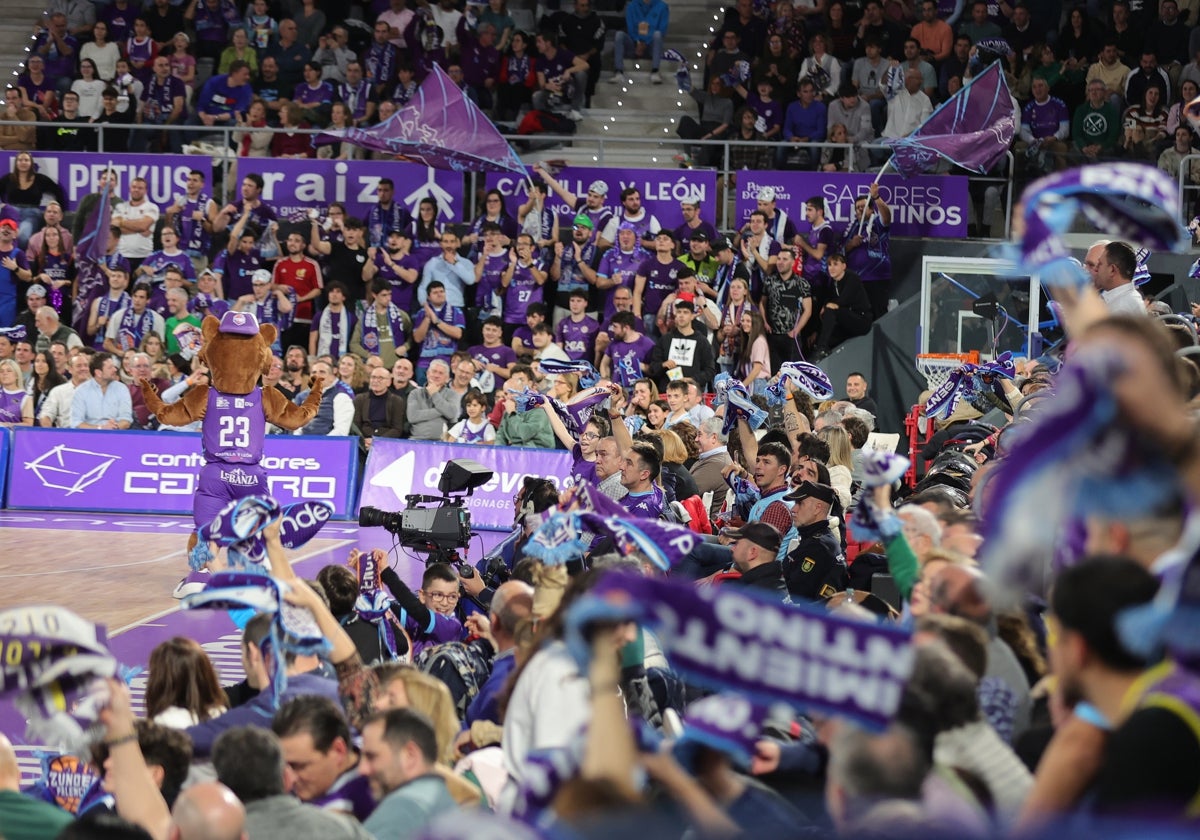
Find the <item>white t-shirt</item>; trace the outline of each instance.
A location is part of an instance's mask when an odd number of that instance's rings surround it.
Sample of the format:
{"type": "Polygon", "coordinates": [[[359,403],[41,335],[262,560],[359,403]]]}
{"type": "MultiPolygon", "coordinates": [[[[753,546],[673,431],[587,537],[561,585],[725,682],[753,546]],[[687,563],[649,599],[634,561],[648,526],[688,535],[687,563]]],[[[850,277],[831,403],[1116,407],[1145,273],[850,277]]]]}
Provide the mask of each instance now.
{"type": "Polygon", "coordinates": [[[495,428],[485,419],[478,425],[466,419],[460,421],[452,427],[447,434],[455,443],[472,444],[491,444],[495,442],[496,436],[495,428]]]}
{"type": "MultiPolygon", "coordinates": [[[[153,252],[153,225],[144,233],[122,233],[118,243],[118,253],[128,259],[144,259],[153,252]]],[[[149,218],[157,223],[160,213],[159,207],[147,198],[137,206],[124,202],[117,205],[112,214],[113,224],[118,224],[123,220],[135,220],[149,218]]]]}

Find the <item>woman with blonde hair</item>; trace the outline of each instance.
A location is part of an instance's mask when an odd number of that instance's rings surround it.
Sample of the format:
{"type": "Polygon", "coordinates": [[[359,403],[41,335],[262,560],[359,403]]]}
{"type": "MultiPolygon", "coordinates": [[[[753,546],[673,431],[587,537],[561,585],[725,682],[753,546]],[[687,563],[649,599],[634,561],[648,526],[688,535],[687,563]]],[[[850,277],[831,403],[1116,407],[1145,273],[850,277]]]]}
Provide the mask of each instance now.
{"type": "Polygon", "coordinates": [[[214,668],[207,655],[197,642],[189,638],[177,636],[158,645],[150,654],[145,699],[147,717],[156,723],[174,729],[184,729],[209,720],[223,713],[226,708],[226,697],[214,668]]]}
{"type": "Polygon", "coordinates": [[[337,377],[352,390],[355,395],[366,391],[368,372],[364,363],[360,358],[347,352],[338,360],[337,369],[337,377]]]}
{"type": "Polygon", "coordinates": [[[849,434],[842,425],[833,425],[825,427],[815,434],[829,445],[830,456],[826,465],[829,470],[831,485],[837,493],[844,509],[849,509],[851,501],[851,493],[853,448],[850,441],[849,434]]]}
{"type": "Polygon", "coordinates": [[[662,452],[661,469],[672,474],[674,478],[674,488],[675,498],[679,501],[700,495],[694,479],[685,466],[688,454],[687,449],[679,435],[670,428],[645,432],[656,437],[662,442],[662,452]]]}

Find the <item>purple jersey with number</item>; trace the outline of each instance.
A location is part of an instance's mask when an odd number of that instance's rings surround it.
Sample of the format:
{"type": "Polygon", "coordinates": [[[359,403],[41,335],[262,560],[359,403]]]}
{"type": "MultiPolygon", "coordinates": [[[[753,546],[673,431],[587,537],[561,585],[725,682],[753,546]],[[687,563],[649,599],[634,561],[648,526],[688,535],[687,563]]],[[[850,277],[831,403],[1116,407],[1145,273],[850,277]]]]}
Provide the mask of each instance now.
{"type": "Polygon", "coordinates": [[[262,388],[257,387],[247,395],[225,394],[210,386],[206,412],[202,426],[202,445],[206,462],[220,462],[228,464],[257,464],[262,457],[265,437],[265,419],[262,388]]]}
{"type": "Polygon", "coordinates": [[[656,256],[644,261],[638,268],[638,275],[646,277],[646,282],[643,291],[643,301],[642,312],[655,315],[662,304],[669,295],[677,291],[679,271],[686,267],[675,258],[664,264],[656,256]]]}
{"type": "Polygon", "coordinates": [[[585,360],[589,362],[593,360],[596,337],[600,329],[599,324],[596,320],[585,316],[582,320],[577,322],[569,317],[561,320],[555,329],[555,339],[571,359],[576,361],[585,360]]]}
{"type": "Polygon", "coordinates": [[[504,310],[504,323],[509,324],[523,324],[525,320],[525,311],[530,303],[542,303],[544,287],[535,280],[530,267],[518,263],[514,269],[510,283],[505,293],[504,310]]]}

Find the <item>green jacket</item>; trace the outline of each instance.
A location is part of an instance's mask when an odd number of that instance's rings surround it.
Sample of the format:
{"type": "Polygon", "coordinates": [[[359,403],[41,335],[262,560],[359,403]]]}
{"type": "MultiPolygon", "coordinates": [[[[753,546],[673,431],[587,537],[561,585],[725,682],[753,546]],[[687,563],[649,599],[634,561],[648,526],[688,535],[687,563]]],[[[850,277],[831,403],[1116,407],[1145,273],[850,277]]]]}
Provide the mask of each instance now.
{"type": "Polygon", "coordinates": [[[497,435],[497,444],[548,449],[556,449],[556,440],[547,417],[540,408],[520,413],[506,413],[500,424],[497,435]]]}

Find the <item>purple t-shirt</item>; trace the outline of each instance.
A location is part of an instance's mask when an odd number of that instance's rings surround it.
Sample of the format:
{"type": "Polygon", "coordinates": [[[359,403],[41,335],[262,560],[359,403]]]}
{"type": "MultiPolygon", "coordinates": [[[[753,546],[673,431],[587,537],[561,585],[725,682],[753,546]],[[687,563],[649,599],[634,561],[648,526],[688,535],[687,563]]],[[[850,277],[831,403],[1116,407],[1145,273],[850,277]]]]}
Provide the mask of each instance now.
{"type": "Polygon", "coordinates": [[[207,193],[200,193],[194,201],[189,198],[185,194],[181,212],[176,218],[176,227],[180,237],[180,248],[193,255],[206,255],[210,246],[211,236],[205,229],[203,221],[197,221],[193,219],[193,214],[199,212],[206,215],[208,211],[211,198],[207,193]]]}
{"type": "Polygon", "coordinates": [[[222,275],[222,288],[227,299],[234,300],[253,291],[252,276],[256,270],[265,267],[257,249],[253,249],[248,255],[238,250],[232,253],[223,250],[217,257],[214,263],[214,270],[222,275]]]}
{"type": "Polygon", "coordinates": [[[644,335],[640,335],[635,342],[615,341],[608,346],[606,353],[611,361],[613,381],[625,388],[631,387],[635,381],[643,376],[641,362],[648,360],[655,347],[654,341],[644,335]]]}
{"type": "Polygon", "coordinates": [[[687,266],[673,258],[667,263],[661,263],[655,255],[638,266],[637,275],[647,277],[643,293],[643,313],[656,314],[667,297],[678,290],[678,273],[687,266]]]}
{"type": "Polygon", "coordinates": [[[596,474],[596,466],[595,461],[588,461],[583,458],[580,445],[576,443],[571,452],[573,463],[571,474],[577,484],[586,481],[598,485],[600,482],[596,474]]]}
{"type": "MultiPolygon", "coordinates": [[[[503,367],[516,363],[517,357],[511,347],[502,344],[495,347],[488,347],[484,345],[477,345],[470,348],[469,352],[473,359],[488,364],[492,364],[503,367]]],[[[493,377],[494,383],[493,388],[483,390],[490,391],[502,389],[506,380],[490,372],[485,371],[477,376],[482,380],[487,376],[493,377]]]]}
{"type": "Polygon", "coordinates": [[[376,802],[371,792],[369,780],[355,767],[340,776],[325,793],[312,799],[307,803],[321,809],[343,813],[350,812],[360,822],[367,820],[376,807],[376,802]]]}
{"type": "Polygon", "coordinates": [[[814,248],[823,243],[826,245],[825,258],[818,261],[805,252],[803,259],[802,277],[808,282],[811,289],[826,285],[828,281],[827,268],[828,256],[833,253],[837,238],[830,224],[827,222],[803,235],[809,245],[814,248]]]}
{"type": "Polygon", "coordinates": [[[769,102],[763,102],[756,91],[750,91],[745,104],[754,111],[765,123],[764,134],[776,127],[782,128],[784,116],[784,106],[780,102],[773,100],[769,102]]]}
{"type": "Polygon", "coordinates": [[[616,312],[613,300],[616,289],[623,287],[632,290],[635,278],[639,268],[646,257],[646,252],[636,245],[634,250],[628,253],[621,251],[619,247],[610,248],[602,257],[596,273],[600,276],[616,280],[619,284],[606,290],[606,295],[603,317],[607,322],[616,312]]]}
{"type": "Polygon", "coordinates": [[[513,333],[513,337],[520,342],[523,348],[532,356],[534,349],[532,338],[532,329],[526,324],[522,324],[517,326],[513,333]]]}
{"type": "Polygon", "coordinates": [[[479,307],[478,317],[482,319],[495,315],[500,315],[503,310],[503,293],[501,287],[501,277],[509,264],[509,253],[507,248],[496,255],[483,255],[484,266],[476,287],[476,301],[479,307]]]}
{"type": "Polygon", "coordinates": [[[544,73],[546,80],[550,81],[561,78],[575,60],[575,55],[563,47],[558,47],[555,55],[552,59],[542,55],[538,58],[537,67],[538,71],[544,73]]]}
{"type": "Polygon", "coordinates": [[[504,302],[504,324],[524,324],[526,309],[530,303],[543,303],[544,293],[544,286],[537,283],[531,271],[531,267],[519,264],[515,267],[509,286],[505,291],[504,302]]]}
{"type": "Polygon", "coordinates": [[[230,464],[257,464],[262,458],[265,435],[265,415],[263,409],[263,397],[261,386],[246,395],[225,394],[210,386],[205,417],[202,426],[202,445],[205,458],[208,463],[219,462],[230,464]]]}
{"type": "Polygon", "coordinates": [[[315,89],[305,82],[296,86],[293,97],[293,101],[307,105],[330,105],[334,97],[334,92],[331,84],[327,81],[320,81],[315,89]]]}
{"type": "Polygon", "coordinates": [[[185,105],[179,119],[180,123],[186,115],[187,90],[183,82],[172,74],[161,85],[155,75],[144,86],[141,98],[143,105],[143,122],[153,124],[164,124],[172,113],[175,97],[179,97],[185,105]]]}
{"type": "Polygon", "coordinates": [[[1040,104],[1033,100],[1026,104],[1022,114],[1022,125],[1028,126],[1032,135],[1036,139],[1052,138],[1059,129],[1061,121],[1070,124],[1070,115],[1066,106],[1059,98],[1051,96],[1046,102],[1040,104]]]}
{"type": "Polygon", "coordinates": [[[571,359],[577,361],[582,360],[593,361],[596,337],[600,330],[599,324],[595,319],[585,316],[581,321],[577,322],[570,317],[565,318],[559,322],[555,329],[555,339],[571,359]]]}

